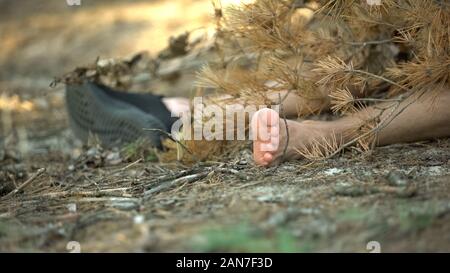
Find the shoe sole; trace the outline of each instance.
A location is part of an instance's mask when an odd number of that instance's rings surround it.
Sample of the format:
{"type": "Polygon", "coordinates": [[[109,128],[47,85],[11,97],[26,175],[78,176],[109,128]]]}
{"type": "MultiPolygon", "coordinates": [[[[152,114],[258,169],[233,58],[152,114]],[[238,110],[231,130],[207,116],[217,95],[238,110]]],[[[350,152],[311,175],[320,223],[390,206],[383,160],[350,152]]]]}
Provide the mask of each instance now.
{"type": "Polygon", "coordinates": [[[86,143],[91,134],[96,135],[104,146],[111,147],[129,143],[141,138],[150,140],[151,144],[158,148],[161,148],[161,140],[164,136],[159,130],[165,131],[165,125],[151,114],[147,113],[132,105],[109,97],[100,87],[92,83],[86,83],[78,85],[66,85],[66,91],[65,96],[70,125],[75,135],[86,143]],[[156,131],[150,131],[144,129],[156,129],[156,131]]]}

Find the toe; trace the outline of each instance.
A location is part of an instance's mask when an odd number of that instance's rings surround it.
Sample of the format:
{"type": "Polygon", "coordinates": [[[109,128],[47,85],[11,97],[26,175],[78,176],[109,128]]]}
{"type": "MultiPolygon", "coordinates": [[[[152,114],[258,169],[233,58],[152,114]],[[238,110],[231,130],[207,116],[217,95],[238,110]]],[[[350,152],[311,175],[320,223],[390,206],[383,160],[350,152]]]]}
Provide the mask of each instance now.
{"type": "Polygon", "coordinates": [[[256,112],[252,119],[251,126],[252,138],[254,142],[253,145],[253,150],[255,162],[259,165],[266,166],[270,165],[275,159],[279,144],[280,139],[279,128],[279,116],[277,112],[271,109],[266,108],[260,110],[256,112]]]}
{"type": "Polygon", "coordinates": [[[263,158],[265,162],[270,163],[273,159],[273,155],[270,153],[265,153],[263,158]]]}

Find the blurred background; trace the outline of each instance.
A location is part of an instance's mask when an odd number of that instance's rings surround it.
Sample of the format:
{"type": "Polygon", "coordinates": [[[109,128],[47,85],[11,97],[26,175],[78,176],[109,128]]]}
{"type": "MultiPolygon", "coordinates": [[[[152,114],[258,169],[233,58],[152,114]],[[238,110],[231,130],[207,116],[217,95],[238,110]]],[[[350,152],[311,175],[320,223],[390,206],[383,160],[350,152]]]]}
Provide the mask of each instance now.
{"type": "MultiPolygon", "coordinates": [[[[148,52],[150,57],[155,56],[168,45],[169,38],[194,30],[206,30],[214,26],[214,9],[211,0],[82,0],[80,6],[69,6],[66,0],[24,0],[18,1],[0,0],[0,111],[1,115],[0,142],[3,146],[13,146],[19,150],[21,154],[45,154],[51,151],[61,151],[66,154],[72,154],[73,140],[68,129],[64,105],[64,86],[60,85],[55,88],[48,87],[53,79],[73,70],[77,67],[93,63],[96,59],[127,58],[143,51],[148,52]]],[[[171,88],[177,96],[186,91],[175,87],[171,88]]],[[[240,2],[236,0],[222,0],[223,5],[240,2]]]]}
{"type": "Polygon", "coordinates": [[[0,49],[0,80],[5,81],[30,77],[44,81],[50,79],[56,75],[92,61],[96,58],[125,57],[143,50],[156,53],[165,47],[170,36],[180,34],[185,31],[208,26],[212,22],[213,11],[211,0],[83,0],[81,6],[69,6],[65,0],[31,0],[15,1],[1,0],[0,5],[0,49]]]}

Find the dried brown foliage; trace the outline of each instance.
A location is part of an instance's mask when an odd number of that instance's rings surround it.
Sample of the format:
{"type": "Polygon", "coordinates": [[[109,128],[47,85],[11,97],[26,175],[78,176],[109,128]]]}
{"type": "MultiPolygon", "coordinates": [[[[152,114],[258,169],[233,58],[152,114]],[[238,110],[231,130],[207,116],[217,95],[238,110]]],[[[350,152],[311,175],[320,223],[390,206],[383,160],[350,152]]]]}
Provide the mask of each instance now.
{"type": "MultiPolygon", "coordinates": [[[[199,73],[199,82],[201,87],[212,87],[222,92],[250,103],[268,103],[267,94],[268,90],[290,90],[306,100],[329,96],[331,100],[330,108],[336,115],[345,115],[361,109],[370,104],[382,101],[388,101],[394,96],[392,107],[397,107],[401,101],[415,92],[429,92],[450,85],[450,4],[444,0],[382,0],[380,5],[368,5],[369,1],[351,0],[319,0],[315,1],[273,0],[257,0],[252,4],[244,4],[235,6],[220,12],[222,23],[220,31],[227,34],[217,36],[233,40],[240,46],[235,52],[236,56],[249,56],[251,66],[244,69],[235,61],[224,63],[220,68],[206,67],[199,73]],[[275,87],[268,86],[267,82],[276,82],[275,87]],[[319,90],[327,90],[325,94],[319,90]]],[[[362,121],[362,129],[355,133],[355,141],[362,150],[369,150],[376,139],[377,127],[386,126],[380,118],[362,121]]],[[[309,152],[301,151],[308,158],[320,158],[335,154],[343,145],[326,139],[326,143],[318,144],[309,152]]]]}

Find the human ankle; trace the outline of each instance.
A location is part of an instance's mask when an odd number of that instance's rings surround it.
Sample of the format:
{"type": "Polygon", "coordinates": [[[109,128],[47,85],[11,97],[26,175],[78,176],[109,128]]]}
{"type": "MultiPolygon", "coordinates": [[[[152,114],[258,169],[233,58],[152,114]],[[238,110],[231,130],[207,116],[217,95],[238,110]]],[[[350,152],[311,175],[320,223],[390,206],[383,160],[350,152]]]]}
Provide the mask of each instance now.
{"type": "Polygon", "coordinates": [[[336,139],[343,142],[347,141],[348,133],[352,127],[350,123],[346,121],[342,120],[337,120],[335,121],[306,121],[302,122],[303,124],[303,130],[307,131],[312,136],[315,138],[331,138],[336,139]]]}

